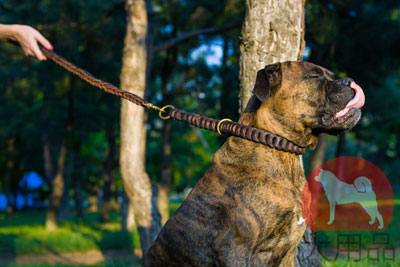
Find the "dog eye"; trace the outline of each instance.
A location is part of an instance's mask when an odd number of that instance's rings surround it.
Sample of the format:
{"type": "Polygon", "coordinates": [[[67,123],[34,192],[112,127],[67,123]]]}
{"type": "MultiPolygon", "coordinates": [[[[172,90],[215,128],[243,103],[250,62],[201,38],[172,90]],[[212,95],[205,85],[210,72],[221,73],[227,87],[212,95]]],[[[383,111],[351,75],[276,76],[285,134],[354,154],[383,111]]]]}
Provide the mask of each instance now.
{"type": "Polygon", "coordinates": [[[308,75],[304,77],[307,79],[319,79],[322,77],[319,75],[308,75]]]}

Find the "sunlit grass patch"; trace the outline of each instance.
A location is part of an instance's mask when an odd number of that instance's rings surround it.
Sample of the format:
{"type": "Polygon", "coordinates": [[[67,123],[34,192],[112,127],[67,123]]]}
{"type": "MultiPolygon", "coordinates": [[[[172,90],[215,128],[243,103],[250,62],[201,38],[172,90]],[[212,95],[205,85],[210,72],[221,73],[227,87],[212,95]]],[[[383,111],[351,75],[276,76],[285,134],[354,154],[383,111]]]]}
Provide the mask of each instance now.
{"type": "Polygon", "coordinates": [[[134,246],[139,247],[139,241],[135,244],[132,239],[133,234],[121,230],[120,220],[116,219],[116,215],[112,221],[102,224],[95,221],[88,215],[89,219],[82,222],[76,223],[71,220],[61,221],[58,229],[51,231],[47,231],[44,226],[44,211],[31,211],[29,212],[17,213],[14,217],[5,219],[0,222],[0,255],[44,254],[51,253],[62,253],[78,251],[88,251],[94,249],[98,250],[123,249],[132,250],[134,246]]]}

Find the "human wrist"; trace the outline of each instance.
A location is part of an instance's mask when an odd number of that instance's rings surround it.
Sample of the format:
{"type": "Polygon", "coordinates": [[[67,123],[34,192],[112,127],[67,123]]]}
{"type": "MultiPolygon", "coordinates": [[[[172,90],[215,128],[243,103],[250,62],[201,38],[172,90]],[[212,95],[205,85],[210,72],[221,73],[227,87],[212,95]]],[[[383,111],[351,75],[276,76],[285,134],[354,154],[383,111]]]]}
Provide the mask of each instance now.
{"type": "Polygon", "coordinates": [[[11,25],[0,24],[0,39],[2,40],[6,40],[17,41],[18,31],[19,25],[15,24],[11,25]]]}

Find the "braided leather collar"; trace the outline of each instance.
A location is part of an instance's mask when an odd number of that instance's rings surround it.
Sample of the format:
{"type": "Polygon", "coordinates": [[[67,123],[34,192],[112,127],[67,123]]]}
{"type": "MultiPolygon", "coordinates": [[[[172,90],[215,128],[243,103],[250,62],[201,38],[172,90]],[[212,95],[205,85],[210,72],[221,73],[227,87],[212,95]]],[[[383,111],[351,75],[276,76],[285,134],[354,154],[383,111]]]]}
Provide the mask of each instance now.
{"type": "MultiPolygon", "coordinates": [[[[275,149],[282,151],[294,153],[298,155],[301,155],[305,153],[306,149],[305,147],[301,147],[295,144],[287,139],[259,129],[244,125],[231,121],[224,121],[219,124],[219,129],[221,133],[229,136],[235,136],[243,138],[257,143],[261,143],[275,149]]],[[[169,112],[169,116],[175,120],[182,121],[199,128],[216,131],[218,125],[220,121],[196,114],[192,113],[188,113],[184,111],[177,109],[171,109],[169,112]]]]}

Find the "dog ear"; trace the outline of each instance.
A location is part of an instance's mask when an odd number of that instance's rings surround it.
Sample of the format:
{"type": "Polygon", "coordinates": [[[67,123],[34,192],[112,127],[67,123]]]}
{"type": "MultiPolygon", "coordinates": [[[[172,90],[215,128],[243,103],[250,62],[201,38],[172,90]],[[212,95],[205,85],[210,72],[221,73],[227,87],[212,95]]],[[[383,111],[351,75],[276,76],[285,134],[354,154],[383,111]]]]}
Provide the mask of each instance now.
{"type": "Polygon", "coordinates": [[[276,64],[267,65],[264,69],[257,72],[256,82],[253,91],[254,95],[262,102],[266,101],[270,98],[271,92],[281,84],[282,75],[281,72],[281,63],[274,63],[276,64]]]}

